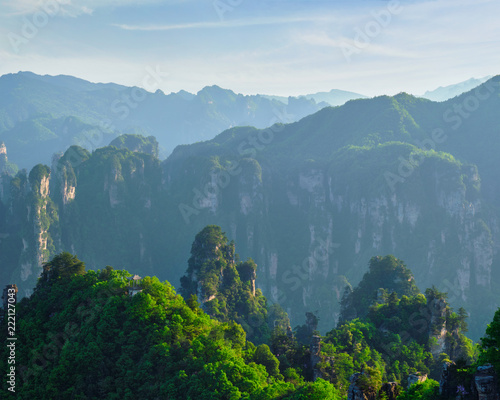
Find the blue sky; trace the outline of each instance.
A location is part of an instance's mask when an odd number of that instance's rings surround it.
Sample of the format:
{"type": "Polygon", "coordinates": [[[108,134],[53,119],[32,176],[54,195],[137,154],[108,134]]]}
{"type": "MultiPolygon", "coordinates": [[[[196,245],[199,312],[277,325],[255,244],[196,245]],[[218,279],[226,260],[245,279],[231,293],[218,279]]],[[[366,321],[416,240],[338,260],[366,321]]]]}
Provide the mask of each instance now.
{"type": "Polygon", "coordinates": [[[63,74],[72,75],[95,82],[114,82],[132,86],[142,86],[148,70],[155,69],[163,73],[158,87],[167,93],[183,89],[195,93],[205,86],[214,84],[245,94],[261,93],[283,95],[296,95],[336,89],[348,90],[368,95],[393,94],[403,91],[419,94],[437,87],[455,83],[474,77],[500,74],[500,2],[496,0],[447,0],[407,1],[362,0],[358,1],[268,0],[3,0],[0,4],[0,75],[25,70],[52,75],[63,74]]]}

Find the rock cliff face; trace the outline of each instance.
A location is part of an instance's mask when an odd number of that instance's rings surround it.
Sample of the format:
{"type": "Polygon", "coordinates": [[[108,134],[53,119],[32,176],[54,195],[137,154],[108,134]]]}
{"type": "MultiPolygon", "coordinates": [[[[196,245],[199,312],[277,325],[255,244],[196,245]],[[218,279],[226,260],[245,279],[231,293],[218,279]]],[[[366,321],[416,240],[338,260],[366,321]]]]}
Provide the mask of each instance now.
{"type": "Polygon", "coordinates": [[[407,383],[407,384],[408,389],[411,385],[424,382],[427,380],[427,376],[426,374],[422,375],[411,374],[408,376],[407,383]]]}
{"type": "Polygon", "coordinates": [[[475,375],[474,376],[474,392],[477,396],[476,398],[479,400],[497,400],[500,398],[500,394],[498,390],[497,379],[497,375],[492,365],[484,365],[478,367],[475,375]]]}
{"type": "Polygon", "coordinates": [[[363,373],[356,373],[351,376],[350,381],[350,385],[348,391],[348,395],[347,400],[376,400],[376,393],[369,393],[365,392],[359,383],[359,380],[363,373]]]}
{"type": "Polygon", "coordinates": [[[382,385],[382,386],[379,392],[379,397],[381,398],[385,398],[381,396],[384,396],[388,400],[396,400],[399,394],[400,394],[401,388],[396,382],[387,382],[382,385]]]}
{"type": "Polygon", "coordinates": [[[472,375],[470,383],[465,385],[460,379],[457,379],[458,375],[456,364],[444,363],[442,369],[442,374],[440,382],[439,391],[440,395],[444,398],[453,398],[460,392],[465,392],[467,398],[477,400],[496,400],[500,399],[500,395],[497,382],[497,373],[491,364],[482,365],[478,366],[476,372],[472,375]]]}
{"type": "MultiPolygon", "coordinates": [[[[347,281],[355,285],[365,273],[368,260],[375,255],[392,254],[401,259],[413,270],[418,286],[424,288],[434,285],[447,292],[453,308],[464,304],[474,315],[474,302],[491,289],[491,276],[493,259],[496,252],[492,231],[498,230],[494,218],[485,223],[482,219],[480,193],[475,184],[479,178],[476,168],[450,163],[437,157],[430,158],[405,183],[392,191],[381,182],[379,186],[361,181],[361,177],[369,173],[370,166],[360,171],[339,171],[340,166],[306,166],[280,174],[270,166],[242,165],[240,174],[232,177],[227,189],[216,186],[217,176],[209,175],[208,180],[212,189],[199,202],[190,217],[187,226],[214,222],[221,225],[238,244],[242,255],[255,257],[261,272],[257,284],[269,298],[284,305],[287,311],[297,321],[306,310],[318,310],[325,328],[338,318],[338,304],[347,281]]],[[[177,186],[173,184],[169,188],[177,191],[177,186]]],[[[195,188],[204,186],[202,181],[195,188]]],[[[167,174],[171,166],[167,163],[167,174]]]]}
{"type": "Polygon", "coordinates": [[[16,173],[18,169],[16,165],[8,161],[7,152],[7,148],[4,142],[0,142],[0,200],[5,196],[4,191],[1,184],[2,182],[2,175],[7,174],[11,174],[11,175],[16,173]]]}
{"type": "MultiPolygon", "coordinates": [[[[184,272],[190,244],[196,232],[211,223],[221,225],[230,238],[238,242],[240,256],[254,258],[261,271],[256,284],[268,298],[283,305],[293,320],[299,322],[306,311],[319,310],[323,330],[330,328],[339,316],[339,301],[347,283],[356,285],[366,271],[369,259],[374,255],[393,254],[405,261],[414,273],[417,285],[422,288],[434,285],[449,294],[449,303],[456,308],[463,304],[472,314],[471,327],[481,297],[490,292],[493,261],[497,250],[493,244],[498,230],[495,218],[483,219],[481,195],[476,185],[479,177],[476,169],[430,157],[405,183],[391,191],[379,175],[371,184],[360,179],[373,167],[369,165],[356,171],[349,169],[350,160],[340,165],[311,163],[283,172],[268,164],[245,158],[229,164],[217,159],[190,165],[169,161],[162,167],[150,157],[121,150],[103,150],[73,167],[62,158],[53,167],[56,172],[43,174],[24,189],[14,190],[12,210],[21,205],[14,197],[19,195],[24,208],[17,214],[18,220],[30,223],[35,234],[23,233],[18,275],[28,287],[28,276],[35,280],[41,266],[51,252],[62,250],[77,252],[91,267],[100,268],[105,264],[127,265],[142,274],[154,273],[175,283],[184,272]]],[[[496,305],[492,305],[481,317],[486,321],[496,305]]]]}
{"type": "Polygon", "coordinates": [[[11,281],[18,282],[21,296],[28,295],[36,283],[44,262],[48,261],[49,256],[55,252],[54,239],[58,239],[57,210],[50,196],[50,171],[48,167],[42,165],[38,165],[30,172],[29,177],[22,173],[14,179],[8,177],[9,189],[9,194],[2,199],[9,205],[3,217],[2,238],[0,245],[5,253],[3,260],[14,264],[8,275],[11,281]]]}

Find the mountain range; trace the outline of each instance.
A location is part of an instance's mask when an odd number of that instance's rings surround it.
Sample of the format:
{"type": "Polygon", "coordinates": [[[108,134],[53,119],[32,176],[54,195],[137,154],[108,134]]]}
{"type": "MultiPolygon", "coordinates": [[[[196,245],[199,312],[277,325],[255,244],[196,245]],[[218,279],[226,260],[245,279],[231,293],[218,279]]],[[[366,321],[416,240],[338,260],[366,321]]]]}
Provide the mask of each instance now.
{"type": "MultiPolygon", "coordinates": [[[[367,98],[361,94],[334,89],[330,91],[294,97],[237,94],[232,91],[215,86],[207,86],[195,94],[183,91],[166,95],[159,90],[153,93],[137,87],[128,87],[112,83],[93,83],[70,76],[43,76],[28,72],[0,76],[0,141],[8,146],[10,162],[21,168],[30,169],[38,163],[50,163],[53,154],[63,152],[71,145],[76,144],[90,150],[106,145],[114,138],[123,133],[133,133],[155,136],[159,143],[159,157],[165,159],[177,145],[188,144],[211,139],[224,130],[234,126],[254,126],[258,128],[265,128],[277,122],[284,123],[294,122],[327,106],[340,106],[353,99],[367,98]]],[[[472,80],[426,93],[423,97],[441,101],[471,89],[484,80],[472,80]]]]}
{"type": "Polygon", "coordinates": [[[211,139],[220,132],[233,126],[248,125],[264,128],[276,122],[293,122],[328,105],[311,99],[290,97],[287,104],[258,95],[246,96],[215,86],[205,87],[195,95],[184,91],[165,95],[160,89],[154,93],[135,87],[128,87],[115,84],[95,84],[70,76],[42,76],[27,72],[0,76],[0,91],[2,95],[0,102],[0,140],[8,147],[10,160],[21,168],[31,168],[39,162],[49,163],[54,152],[63,152],[71,145],[76,144],[91,150],[104,146],[121,133],[136,133],[155,136],[160,144],[161,158],[166,158],[176,146],[211,139]]]}
{"type": "Polygon", "coordinates": [[[256,284],[271,301],[281,303],[293,321],[301,321],[305,311],[318,310],[321,329],[330,329],[339,317],[339,303],[346,286],[356,286],[366,271],[368,262],[374,255],[393,254],[411,264],[418,287],[435,286],[446,292],[453,308],[464,305],[471,314],[470,333],[476,340],[500,303],[496,288],[500,283],[498,249],[500,197],[498,153],[500,149],[499,76],[451,100],[439,103],[405,94],[348,101],[343,107],[327,107],[294,123],[276,123],[266,128],[234,127],[207,141],[177,146],[165,161],[158,159],[158,143],[153,136],[124,135],[111,145],[90,151],[75,145],[53,159],[50,166],[37,165],[31,171],[2,176],[0,186],[0,248],[2,285],[16,282],[25,296],[34,287],[43,263],[62,249],[78,254],[92,268],[114,265],[142,275],[156,275],[177,285],[186,267],[192,237],[208,224],[221,225],[230,240],[237,241],[241,257],[252,257],[260,268],[256,284]]]}

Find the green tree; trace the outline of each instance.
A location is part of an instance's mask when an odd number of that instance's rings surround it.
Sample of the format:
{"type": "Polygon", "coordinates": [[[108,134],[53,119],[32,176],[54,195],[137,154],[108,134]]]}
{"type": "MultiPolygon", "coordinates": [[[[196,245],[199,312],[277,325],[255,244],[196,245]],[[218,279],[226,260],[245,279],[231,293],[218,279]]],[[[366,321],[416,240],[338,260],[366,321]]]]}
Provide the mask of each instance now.
{"type": "Polygon", "coordinates": [[[459,322],[460,330],[464,333],[468,331],[468,325],[466,321],[469,316],[466,310],[462,307],[460,307],[458,311],[458,318],[459,322]]]}
{"type": "Polygon", "coordinates": [[[77,258],[78,257],[67,252],[62,252],[54,257],[52,260],[44,264],[43,269],[39,282],[43,285],[51,281],[61,279],[69,278],[74,275],[85,275],[85,264],[77,258]]]}
{"type": "Polygon", "coordinates": [[[413,385],[405,391],[402,392],[397,398],[397,400],[434,400],[439,398],[439,384],[436,380],[428,379],[421,383],[417,383],[413,385]]]}
{"type": "MultiPolygon", "coordinates": [[[[100,271],[89,271],[83,275],[82,263],[74,256],[63,253],[55,257],[44,269],[50,284],[19,301],[16,311],[20,317],[16,333],[22,345],[16,351],[16,367],[19,371],[15,395],[21,399],[45,399],[62,400],[71,398],[144,399],[164,398],[173,400],[196,399],[246,399],[265,400],[290,398],[295,399],[335,399],[336,389],[328,382],[305,382],[298,370],[289,370],[287,382],[279,372],[279,363],[266,344],[256,347],[245,339],[245,333],[240,325],[232,321],[227,323],[212,319],[197,306],[194,298],[187,304],[168,282],[161,282],[155,277],[144,277],[141,282],[142,292],[131,297],[126,295],[129,273],[108,267],[100,271]],[[63,278],[54,280],[51,273],[63,278]],[[29,368],[36,363],[44,367],[29,368]]],[[[0,367],[8,358],[9,350],[5,345],[0,351],[0,367]]],[[[6,391],[6,380],[2,381],[0,389],[6,391]]]]}
{"type": "Polygon", "coordinates": [[[486,333],[485,337],[481,338],[480,353],[479,359],[481,363],[490,363],[494,366],[497,371],[500,371],[500,307],[495,313],[494,317],[491,323],[487,325],[486,333]]]}
{"type": "Polygon", "coordinates": [[[278,359],[274,356],[269,347],[265,344],[262,344],[257,347],[253,358],[256,363],[263,364],[266,368],[267,373],[271,376],[278,376],[280,372],[279,369],[279,363],[278,359]]]}

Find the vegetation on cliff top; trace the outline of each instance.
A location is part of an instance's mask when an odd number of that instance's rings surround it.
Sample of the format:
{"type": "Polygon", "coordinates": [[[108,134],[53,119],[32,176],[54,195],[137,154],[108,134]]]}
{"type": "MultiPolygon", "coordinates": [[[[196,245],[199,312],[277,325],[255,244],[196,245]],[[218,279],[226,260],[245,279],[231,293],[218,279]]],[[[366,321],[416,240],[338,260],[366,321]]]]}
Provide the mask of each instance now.
{"type": "MultiPolygon", "coordinates": [[[[33,295],[18,303],[18,341],[17,366],[19,373],[18,398],[83,399],[105,398],[236,399],[339,399],[346,396],[354,374],[359,373],[356,383],[366,395],[383,399],[382,382],[393,381],[403,384],[410,374],[427,374],[438,380],[443,362],[453,359],[461,365],[471,364],[476,356],[472,343],[461,333],[467,329],[465,309],[455,313],[446,302],[446,295],[431,287],[422,295],[415,285],[410,270],[399,260],[391,256],[372,258],[368,272],[359,286],[346,295],[343,307],[352,307],[351,295],[359,296],[361,318],[347,319],[321,339],[316,330],[318,320],[313,313],[308,313],[306,324],[290,331],[287,314],[276,305],[271,305],[253,286],[257,267],[251,260],[240,262],[235,252],[235,247],[218,226],[207,226],[195,237],[182,290],[188,301],[179,296],[168,282],[161,282],[155,277],[145,277],[138,282],[141,292],[132,296],[130,273],[109,267],[96,271],[86,271],[83,261],[68,253],[61,253],[46,263],[33,295]],[[239,322],[251,321],[256,315],[264,321],[248,334],[256,339],[255,344],[247,339],[247,327],[239,322]]],[[[436,381],[430,381],[400,391],[399,399],[426,399],[436,395],[436,381]]],[[[481,357],[483,361],[497,362],[489,349],[494,349],[499,337],[494,321],[488,328],[481,357]]],[[[6,362],[5,349],[0,349],[1,362],[6,362]]]]}
{"type": "Polygon", "coordinates": [[[288,317],[277,303],[268,310],[267,299],[263,296],[261,290],[256,288],[257,266],[253,260],[239,261],[239,256],[235,252],[235,244],[229,241],[219,226],[209,225],[197,234],[192,246],[187,273],[181,280],[181,291],[186,300],[194,295],[207,313],[214,318],[222,322],[235,321],[242,325],[249,339],[256,344],[269,343],[273,328],[279,326],[286,330],[290,323],[288,317]]]}
{"type": "MultiPolygon", "coordinates": [[[[87,399],[105,398],[110,399],[215,399],[338,399],[334,386],[322,380],[311,383],[282,376],[277,369],[277,361],[266,345],[256,347],[248,341],[241,326],[233,322],[221,323],[211,318],[192,302],[188,305],[168,282],[160,282],[157,278],[145,277],[140,282],[142,292],[130,297],[130,273],[108,267],[98,271],[85,271],[82,262],[70,254],[62,253],[45,265],[44,273],[31,297],[23,299],[17,306],[17,334],[19,346],[16,355],[18,378],[16,393],[17,399],[66,399],[70,398],[87,399]]],[[[7,347],[0,349],[2,371],[5,365],[7,347]]],[[[1,388],[6,390],[4,379],[1,388]]]]}

